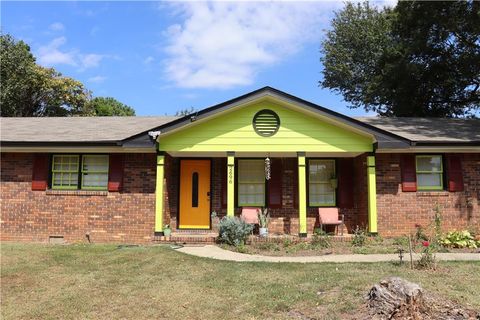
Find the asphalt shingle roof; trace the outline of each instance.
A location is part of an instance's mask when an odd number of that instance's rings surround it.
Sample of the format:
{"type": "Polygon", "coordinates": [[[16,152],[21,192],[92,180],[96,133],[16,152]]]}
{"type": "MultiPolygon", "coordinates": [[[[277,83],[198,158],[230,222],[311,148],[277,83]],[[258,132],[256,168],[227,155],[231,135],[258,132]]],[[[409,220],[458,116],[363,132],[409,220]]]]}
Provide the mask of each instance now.
{"type": "MultiPolygon", "coordinates": [[[[0,141],[5,142],[98,142],[119,141],[168,123],[179,118],[174,116],[152,116],[146,117],[63,117],[33,118],[0,118],[0,141]]],[[[450,119],[428,118],[390,118],[368,117],[357,117],[356,119],[367,124],[392,133],[412,141],[427,142],[480,142],[480,119],[450,119]]]]}
{"type": "Polygon", "coordinates": [[[480,142],[480,119],[456,119],[434,118],[391,118],[369,117],[358,117],[356,119],[373,126],[400,136],[412,141],[423,142],[480,142]]]}
{"type": "Polygon", "coordinates": [[[177,119],[179,117],[169,116],[163,116],[141,117],[138,116],[134,117],[54,117],[42,118],[38,117],[34,118],[0,118],[0,141],[5,142],[9,141],[16,142],[96,142],[119,141],[177,119]]]}

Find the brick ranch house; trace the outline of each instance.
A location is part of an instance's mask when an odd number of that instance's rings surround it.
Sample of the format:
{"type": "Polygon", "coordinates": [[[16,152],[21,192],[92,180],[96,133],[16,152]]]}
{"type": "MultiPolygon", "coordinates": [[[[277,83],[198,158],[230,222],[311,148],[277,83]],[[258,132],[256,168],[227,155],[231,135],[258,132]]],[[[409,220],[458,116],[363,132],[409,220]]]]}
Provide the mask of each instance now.
{"type": "Polygon", "coordinates": [[[272,88],[266,87],[184,117],[1,118],[1,240],[48,242],[50,237],[62,237],[69,242],[86,241],[87,234],[93,242],[128,242],[149,243],[162,235],[165,223],[180,235],[212,229],[211,212],[216,211],[218,216],[239,215],[242,207],[267,207],[271,210],[270,233],[304,235],[311,234],[318,221],[318,207],[337,207],[345,217],[346,228],[350,233],[356,225],[366,226],[370,232],[386,236],[398,236],[412,232],[416,224],[427,225],[431,222],[435,204],[442,206],[445,230],[480,226],[480,120],[408,118],[348,117],[272,88]],[[270,179],[266,177],[265,160],[271,158],[270,179]]]}

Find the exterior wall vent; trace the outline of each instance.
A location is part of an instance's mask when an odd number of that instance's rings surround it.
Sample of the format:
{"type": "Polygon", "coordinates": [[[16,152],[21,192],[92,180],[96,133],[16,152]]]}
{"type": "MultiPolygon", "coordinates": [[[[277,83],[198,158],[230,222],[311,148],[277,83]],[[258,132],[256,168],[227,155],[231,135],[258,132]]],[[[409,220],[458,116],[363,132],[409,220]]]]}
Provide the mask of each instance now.
{"type": "Polygon", "coordinates": [[[63,244],[65,243],[64,236],[60,235],[50,235],[49,238],[49,243],[52,244],[63,244]]]}
{"type": "Polygon", "coordinates": [[[272,136],[277,133],[280,127],[280,119],[276,113],[271,110],[265,109],[256,113],[253,119],[253,128],[257,134],[264,137],[268,137],[272,136]]]}

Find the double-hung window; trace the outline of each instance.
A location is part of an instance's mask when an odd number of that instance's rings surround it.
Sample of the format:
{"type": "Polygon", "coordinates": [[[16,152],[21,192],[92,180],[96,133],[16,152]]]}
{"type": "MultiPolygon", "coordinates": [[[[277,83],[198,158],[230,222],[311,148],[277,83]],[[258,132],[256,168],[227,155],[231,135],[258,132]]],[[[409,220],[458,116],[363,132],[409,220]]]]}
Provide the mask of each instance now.
{"type": "Polygon", "coordinates": [[[108,185],[108,179],[109,159],[108,155],[82,155],[82,178],[81,189],[100,190],[106,190],[108,185]]]}
{"type": "Polygon", "coordinates": [[[108,183],[109,155],[52,155],[52,174],[51,185],[52,189],[67,190],[74,190],[78,189],[89,190],[107,190],[108,183]]]}
{"type": "Polygon", "coordinates": [[[308,164],[309,200],[309,206],[317,207],[324,206],[336,206],[336,191],[334,182],[335,180],[335,160],[309,160],[308,164]]]}
{"type": "Polygon", "coordinates": [[[417,185],[419,190],[443,190],[443,172],[442,155],[417,155],[416,158],[416,169],[417,185]]]}
{"type": "Polygon", "coordinates": [[[52,189],[59,189],[70,190],[78,188],[79,168],[79,155],[53,155],[52,162],[52,189]]]}
{"type": "Polygon", "coordinates": [[[238,160],[238,199],[238,207],[249,206],[261,207],[265,206],[265,167],[264,160],[256,160],[245,159],[243,160],[238,160]]]}

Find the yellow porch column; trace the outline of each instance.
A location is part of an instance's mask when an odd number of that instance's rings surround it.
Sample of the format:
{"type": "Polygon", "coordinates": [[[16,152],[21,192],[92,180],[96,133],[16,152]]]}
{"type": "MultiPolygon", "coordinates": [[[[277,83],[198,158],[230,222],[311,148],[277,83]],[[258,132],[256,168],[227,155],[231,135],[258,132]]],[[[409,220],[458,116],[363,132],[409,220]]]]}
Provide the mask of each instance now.
{"type": "Polygon", "coordinates": [[[306,165],[305,152],[297,152],[298,164],[298,189],[299,195],[298,199],[299,207],[299,237],[307,237],[307,220],[306,215],[307,211],[306,186],[306,165]]]}
{"type": "Polygon", "coordinates": [[[157,154],[156,180],[155,199],[156,197],[155,208],[155,233],[163,233],[163,219],[164,197],[163,191],[164,189],[164,154],[157,154]]]}
{"type": "Polygon", "coordinates": [[[227,152],[227,216],[234,216],[235,196],[235,153],[233,152],[227,152]]]}
{"type": "Polygon", "coordinates": [[[375,156],[367,156],[367,173],[368,195],[368,227],[370,233],[377,233],[377,214],[376,191],[376,177],[375,160],[375,156]]]}

